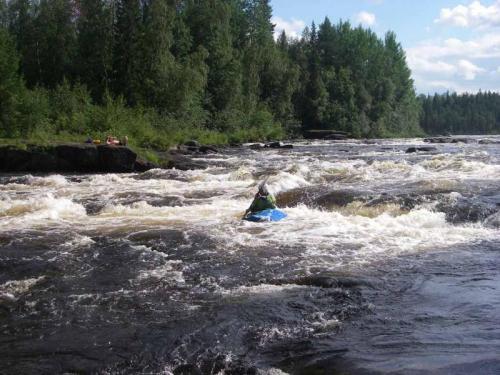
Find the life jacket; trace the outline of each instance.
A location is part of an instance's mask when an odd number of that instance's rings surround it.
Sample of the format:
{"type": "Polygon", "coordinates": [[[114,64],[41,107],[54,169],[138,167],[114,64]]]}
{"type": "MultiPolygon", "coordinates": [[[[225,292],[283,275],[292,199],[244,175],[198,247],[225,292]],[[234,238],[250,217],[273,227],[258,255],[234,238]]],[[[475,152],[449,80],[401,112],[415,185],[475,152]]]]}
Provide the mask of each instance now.
{"type": "Polygon", "coordinates": [[[256,197],[255,198],[250,207],[251,212],[256,212],[263,211],[269,209],[275,209],[276,207],[276,201],[273,195],[269,194],[265,196],[260,195],[256,197]]]}

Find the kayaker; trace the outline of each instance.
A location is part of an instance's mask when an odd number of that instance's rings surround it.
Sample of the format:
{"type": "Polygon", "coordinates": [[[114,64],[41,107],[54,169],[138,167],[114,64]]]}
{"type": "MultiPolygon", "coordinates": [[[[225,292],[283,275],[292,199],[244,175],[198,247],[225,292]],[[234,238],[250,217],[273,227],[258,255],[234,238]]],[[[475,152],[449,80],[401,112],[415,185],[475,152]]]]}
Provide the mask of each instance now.
{"type": "Polygon", "coordinates": [[[255,196],[253,201],[249,208],[246,210],[245,215],[246,217],[249,213],[253,213],[270,209],[275,209],[277,208],[276,204],[276,200],[274,196],[269,191],[265,183],[264,183],[259,186],[259,189],[255,196]]]}

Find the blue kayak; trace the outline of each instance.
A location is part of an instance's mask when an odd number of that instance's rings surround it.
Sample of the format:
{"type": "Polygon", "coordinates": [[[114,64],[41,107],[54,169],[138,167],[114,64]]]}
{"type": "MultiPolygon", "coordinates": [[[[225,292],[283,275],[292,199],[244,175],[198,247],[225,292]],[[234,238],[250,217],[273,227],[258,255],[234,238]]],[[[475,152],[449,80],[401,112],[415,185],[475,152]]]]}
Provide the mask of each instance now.
{"type": "Polygon", "coordinates": [[[286,213],[280,210],[276,209],[269,209],[267,210],[261,211],[254,213],[252,213],[245,217],[244,220],[255,222],[273,221],[273,222],[282,220],[283,219],[287,217],[286,213]]]}

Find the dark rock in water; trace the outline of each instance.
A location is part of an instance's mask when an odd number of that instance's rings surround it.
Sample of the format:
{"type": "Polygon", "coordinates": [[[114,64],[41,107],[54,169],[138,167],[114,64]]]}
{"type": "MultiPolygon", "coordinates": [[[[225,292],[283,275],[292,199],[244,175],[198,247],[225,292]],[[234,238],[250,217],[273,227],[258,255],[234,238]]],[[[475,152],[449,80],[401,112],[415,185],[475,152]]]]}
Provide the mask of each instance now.
{"type": "Polygon", "coordinates": [[[166,164],[166,168],[173,168],[184,171],[189,170],[205,169],[208,167],[207,163],[199,160],[189,158],[187,156],[176,153],[170,153],[168,156],[169,159],[166,164]]]}
{"type": "MultiPolygon", "coordinates": [[[[141,172],[160,167],[153,163],[143,160],[137,159],[137,154],[127,147],[111,145],[75,144],[61,144],[63,145],[40,146],[31,145],[23,149],[13,146],[6,146],[0,147],[0,172],[67,172],[90,173],[102,172],[107,173],[120,173],[141,172]]],[[[208,166],[206,162],[201,161],[185,156],[186,152],[182,150],[173,150],[167,153],[158,153],[159,158],[168,159],[161,167],[175,168],[181,170],[204,169],[208,166]]],[[[218,152],[213,146],[200,146],[204,152],[218,152]]]]}
{"type": "Polygon", "coordinates": [[[293,145],[289,144],[284,144],[281,142],[272,142],[265,145],[265,148],[282,149],[292,149],[293,147],[293,145]]]}
{"type": "Polygon", "coordinates": [[[281,142],[273,142],[266,144],[265,148],[266,147],[269,148],[279,148],[283,147],[283,143],[281,142]]]}
{"type": "Polygon", "coordinates": [[[201,145],[196,141],[190,141],[188,142],[187,142],[183,145],[178,146],[177,150],[179,153],[188,154],[192,154],[205,153],[203,154],[212,153],[219,153],[219,151],[216,147],[209,145],[201,145]]]}
{"type": "Polygon", "coordinates": [[[134,167],[137,156],[137,154],[127,147],[122,146],[106,145],[101,145],[97,147],[98,151],[99,161],[99,166],[103,171],[110,172],[130,172],[134,171],[134,167]]]}
{"type": "Polygon", "coordinates": [[[199,147],[198,151],[202,153],[219,153],[219,151],[216,147],[208,145],[203,145],[199,147]]]}
{"type": "Polygon", "coordinates": [[[482,144],[500,144],[500,141],[498,140],[484,139],[482,139],[477,143],[482,144]]]}
{"type": "Polygon", "coordinates": [[[198,142],[194,140],[191,140],[186,142],[185,141],[184,146],[191,147],[200,147],[200,146],[199,142],[198,142]]]}
{"type": "Polygon", "coordinates": [[[318,197],[313,201],[315,206],[330,209],[334,207],[338,207],[345,206],[350,203],[352,203],[356,198],[356,194],[352,191],[344,190],[339,190],[337,191],[332,191],[318,197]]]}
{"type": "Polygon", "coordinates": [[[302,204],[311,207],[319,207],[327,209],[344,206],[367,193],[348,190],[340,190],[328,191],[326,187],[322,186],[316,186],[314,187],[305,187],[294,189],[278,194],[276,198],[278,206],[284,206],[293,207],[302,204]]]}
{"type": "Polygon", "coordinates": [[[185,364],[175,368],[173,372],[174,375],[203,375],[202,371],[195,365],[191,364],[185,364]]]}
{"type": "Polygon", "coordinates": [[[451,138],[449,137],[431,137],[433,138],[428,138],[424,139],[424,142],[431,143],[451,143],[451,138]]]}
{"type": "Polygon", "coordinates": [[[254,143],[256,144],[252,144],[248,146],[250,149],[255,150],[260,150],[264,148],[266,146],[260,143],[254,143]]]}
{"type": "Polygon", "coordinates": [[[436,205],[436,210],[445,213],[447,221],[456,224],[471,222],[476,222],[483,221],[492,215],[498,212],[498,208],[490,204],[483,202],[477,201],[473,198],[462,198],[456,201],[449,201],[445,200],[436,205]]]}
{"type": "Polygon", "coordinates": [[[29,171],[34,172],[133,172],[137,154],[125,146],[107,146],[109,145],[96,146],[92,144],[65,144],[46,146],[28,145],[25,150],[17,147],[9,146],[0,147],[0,171],[11,172],[25,172],[29,171]]]}
{"type": "Polygon", "coordinates": [[[466,138],[453,138],[451,142],[454,143],[469,143],[470,141],[470,139],[466,138]]]}
{"type": "Polygon", "coordinates": [[[406,153],[425,152],[437,151],[436,147],[423,146],[425,147],[411,147],[406,150],[406,153]]]}
{"type": "Polygon", "coordinates": [[[341,131],[329,130],[308,130],[303,136],[307,139],[315,139],[336,140],[343,140],[347,138],[349,134],[345,132],[341,131]]]}
{"type": "Polygon", "coordinates": [[[444,137],[442,136],[440,137],[433,137],[424,139],[424,142],[431,143],[470,143],[474,140],[467,138],[456,138],[448,136],[444,137]]]}
{"type": "Polygon", "coordinates": [[[145,172],[151,169],[155,169],[160,167],[159,166],[155,164],[141,159],[137,159],[135,162],[134,167],[134,171],[139,172],[145,172]]]}
{"type": "Polygon", "coordinates": [[[77,171],[91,171],[98,165],[99,157],[97,147],[91,144],[72,144],[70,145],[67,144],[63,145],[59,145],[54,148],[57,155],[61,160],[61,162],[67,163],[67,168],[77,171]]]}
{"type": "Polygon", "coordinates": [[[287,279],[279,279],[268,281],[270,284],[277,285],[283,285],[290,284],[304,286],[311,286],[321,288],[343,288],[348,289],[362,287],[362,286],[369,287],[374,287],[374,283],[368,279],[363,279],[339,275],[333,275],[328,273],[326,274],[319,274],[287,279]]]}

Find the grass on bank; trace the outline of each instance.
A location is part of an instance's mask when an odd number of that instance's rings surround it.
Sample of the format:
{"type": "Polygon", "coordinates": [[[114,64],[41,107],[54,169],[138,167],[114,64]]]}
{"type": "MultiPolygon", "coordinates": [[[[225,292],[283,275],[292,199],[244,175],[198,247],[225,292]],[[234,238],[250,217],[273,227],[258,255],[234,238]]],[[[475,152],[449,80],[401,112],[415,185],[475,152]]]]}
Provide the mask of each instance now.
{"type": "Polygon", "coordinates": [[[44,145],[73,142],[82,144],[87,138],[98,139],[103,143],[108,135],[112,135],[120,139],[127,135],[130,147],[147,160],[155,161],[156,157],[153,151],[165,151],[174,146],[190,140],[195,140],[203,144],[219,145],[252,141],[262,141],[272,139],[281,139],[284,135],[282,128],[265,109],[247,113],[236,111],[221,113],[215,118],[210,118],[206,111],[200,109],[179,115],[162,114],[152,109],[140,107],[129,107],[122,98],[116,98],[106,95],[102,103],[94,104],[88,91],[83,85],[72,85],[65,82],[52,90],[37,88],[16,94],[16,100],[9,103],[8,110],[0,117],[0,144],[9,144],[24,148],[29,144],[44,145]]]}

